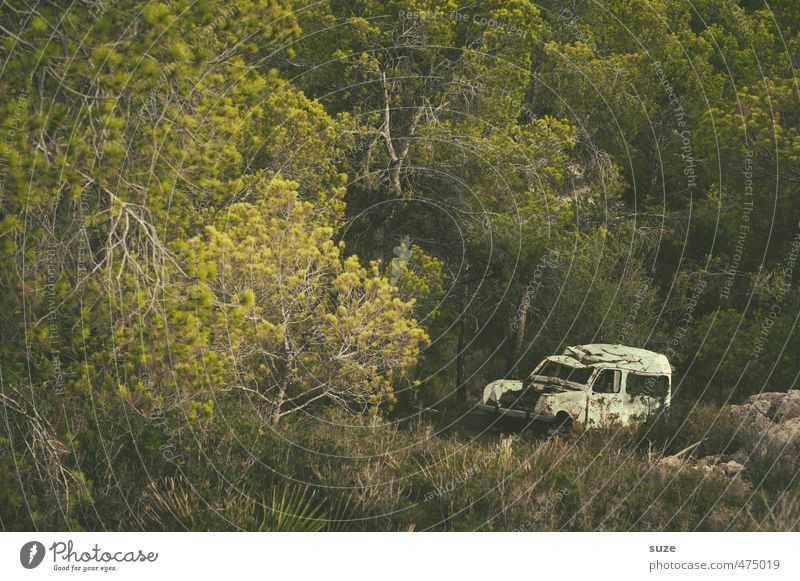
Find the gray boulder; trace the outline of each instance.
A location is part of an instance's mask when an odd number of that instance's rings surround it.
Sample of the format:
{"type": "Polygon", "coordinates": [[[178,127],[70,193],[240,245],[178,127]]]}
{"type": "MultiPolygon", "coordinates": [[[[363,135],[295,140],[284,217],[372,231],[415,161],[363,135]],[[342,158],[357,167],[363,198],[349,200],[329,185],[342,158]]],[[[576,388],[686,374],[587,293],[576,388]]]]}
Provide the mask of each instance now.
{"type": "Polygon", "coordinates": [[[766,415],[774,422],[781,422],[800,417],[800,391],[796,390],[791,390],[779,398],[777,398],[770,404],[766,415]]]}
{"type": "Polygon", "coordinates": [[[772,405],[777,401],[783,399],[786,393],[780,392],[764,392],[749,397],[744,405],[746,407],[750,409],[751,413],[768,417],[768,413],[772,405]]]}
{"type": "Polygon", "coordinates": [[[800,448],[800,417],[793,418],[784,420],[770,427],[763,435],[763,442],[769,447],[769,451],[773,453],[796,453],[800,448]]]}

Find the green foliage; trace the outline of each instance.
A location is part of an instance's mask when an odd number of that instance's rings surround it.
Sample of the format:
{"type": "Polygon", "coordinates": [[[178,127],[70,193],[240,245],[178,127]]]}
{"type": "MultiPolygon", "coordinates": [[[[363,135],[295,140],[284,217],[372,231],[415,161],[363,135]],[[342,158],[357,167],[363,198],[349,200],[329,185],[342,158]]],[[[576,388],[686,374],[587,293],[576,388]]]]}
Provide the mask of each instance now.
{"type": "Polygon", "coordinates": [[[708,315],[699,321],[690,339],[690,346],[696,349],[696,369],[693,374],[692,397],[722,401],[739,401],[750,395],[766,391],[784,391],[796,386],[800,365],[794,355],[800,347],[797,331],[797,315],[800,310],[800,294],[790,289],[787,280],[779,280],[773,289],[763,289],[767,294],[766,300],[750,313],[730,309],[720,310],[708,315]]]}
{"type": "Polygon", "coordinates": [[[736,484],[690,472],[668,475],[652,463],[652,452],[674,453],[700,440],[702,453],[724,453],[752,436],[717,406],[762,391],[796,387],[800,298],[795,283],[800,235],[800,118],[792,61],[800,45],[795,3],[728,0],[605,0],[601,2],[414,0],[268,0],[42,3],[7,0],[0,8],[3,25],[0,124],[0,405],[6,424],[0,435],[0,526],[7,529],[162,529],[331,530],[339,518],[362,529],[748,529],[759,519],[778,529],[790,522],[772,517],[776,501],[795,515],[796,463],[759,455],[736,484]],[[673,412],[652,419],[636,433],[589,433],[570,441],[467,440],[459,418],[470,408],[467,393],[498,377],[526,374],[543,355],[590,340],[625,343],[667,352],[678,368],[673,412]],[[431,423],[391,424],[428,406],[439,410],[431,423]],[[327,486],[316,493],[282,482],[276,473],[327,486]]]}
{"type": "Polygon", "coordinates": [[[182,478],[169,477],[157,482],[151,482],[145,491],[142,501],[143,513],[149,529],[168,530],[239,530],[255,532],[317,532],[324,529],[327,520],[315,498],[315,494],[306,488],[287,486],[280,491],[273,489],[268,501],[261,501],[237,491],[217,490],[208,501],[200,496],[202,492],[182,478]]]}
{"type": "Polygon", "coordinates": [[[331,240],[332,228],[314,225],[312,204],[302,201],[286,182],[275,180],[263,184],[259,204],[237,203],[205,230],[207,234],[191,239],[180,251],[189,277],[195,280],[187,295],[207,295],[214,308],[209,318],[201,322],[209,333],[208,350],[230,359],[233,365],[228,382],[266,400],[272,407],[271,416],[274,420],[324,399],[355,408],[374,408],[393,401],[392,388],[416,362],[420,348],[427,342],[427,335],[412,318],[413,300],[402,301],[388,281],[378,274],[376,267],[364,268],[355,256],[344,259],[339,255],[343,244],[337,245],[331,240]]]}

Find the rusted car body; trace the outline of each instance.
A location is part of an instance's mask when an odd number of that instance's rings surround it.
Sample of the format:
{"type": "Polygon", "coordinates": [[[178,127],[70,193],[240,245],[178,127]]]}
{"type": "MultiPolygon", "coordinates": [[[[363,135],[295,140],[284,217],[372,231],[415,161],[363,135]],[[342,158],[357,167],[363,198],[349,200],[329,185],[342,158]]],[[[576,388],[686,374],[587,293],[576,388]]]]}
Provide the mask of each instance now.
{"type": "Polygon", "coordinates": [[[568,428],[578,424],[587,427],[607,426],[615,423],[625,425],[642,420],[656,410],[670,405],[672,369],[666,356],[647,350],[620,345],[604,344],[589,344],[566,348],[563,354],[545,358],[525,380],[496,380],[486,386],[478,409],[488,413],[559,425],[568,428]]]}

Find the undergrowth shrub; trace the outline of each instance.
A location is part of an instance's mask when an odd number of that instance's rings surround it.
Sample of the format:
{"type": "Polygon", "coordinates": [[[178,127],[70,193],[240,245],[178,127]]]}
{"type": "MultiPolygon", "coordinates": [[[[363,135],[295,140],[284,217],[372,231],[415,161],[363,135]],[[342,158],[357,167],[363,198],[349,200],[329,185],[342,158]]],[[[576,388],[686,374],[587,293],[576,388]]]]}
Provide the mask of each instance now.
{"type": "Polygon", "coordinates": [[[732,453],[742,448],[751,434],[752,427],[740,417],[727,413],[725,409],[712,404],[683,402],[654,415],[645,422],[641,424],[636,432],[637,447],[646,449],[650,448],[666,455],[675,454],[699,442],[698,446],[691,451],[696,456],[732,453]]]}

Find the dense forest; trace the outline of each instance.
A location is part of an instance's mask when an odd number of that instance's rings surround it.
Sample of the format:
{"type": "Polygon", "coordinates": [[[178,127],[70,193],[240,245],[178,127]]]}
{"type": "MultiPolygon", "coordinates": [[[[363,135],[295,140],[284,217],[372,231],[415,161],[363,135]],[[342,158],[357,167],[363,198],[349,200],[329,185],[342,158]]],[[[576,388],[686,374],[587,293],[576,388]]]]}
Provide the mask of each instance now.
{"type": "Polygon", "coordinates": [[[799,385],[800,125],[800,28],[796,0],[357,0],[76,0],[5,0],[0,7],[0,522],[2,530],[740,530],[797,528],[800,517],[800,431],[783,447],[754,456],[736,478],[706,470],[667,470],[656,460],[700,442],[707,454],[725,454],[753,439],[749,424],[726,411],[764,392],[786,392],[799,385]],[[540,359],[575,344],[622,343],[666,354],[675,369],[672,410],[638,426],[533,440],[474,427],[470,412],[487,381],[526,376],[540,359]]]}

